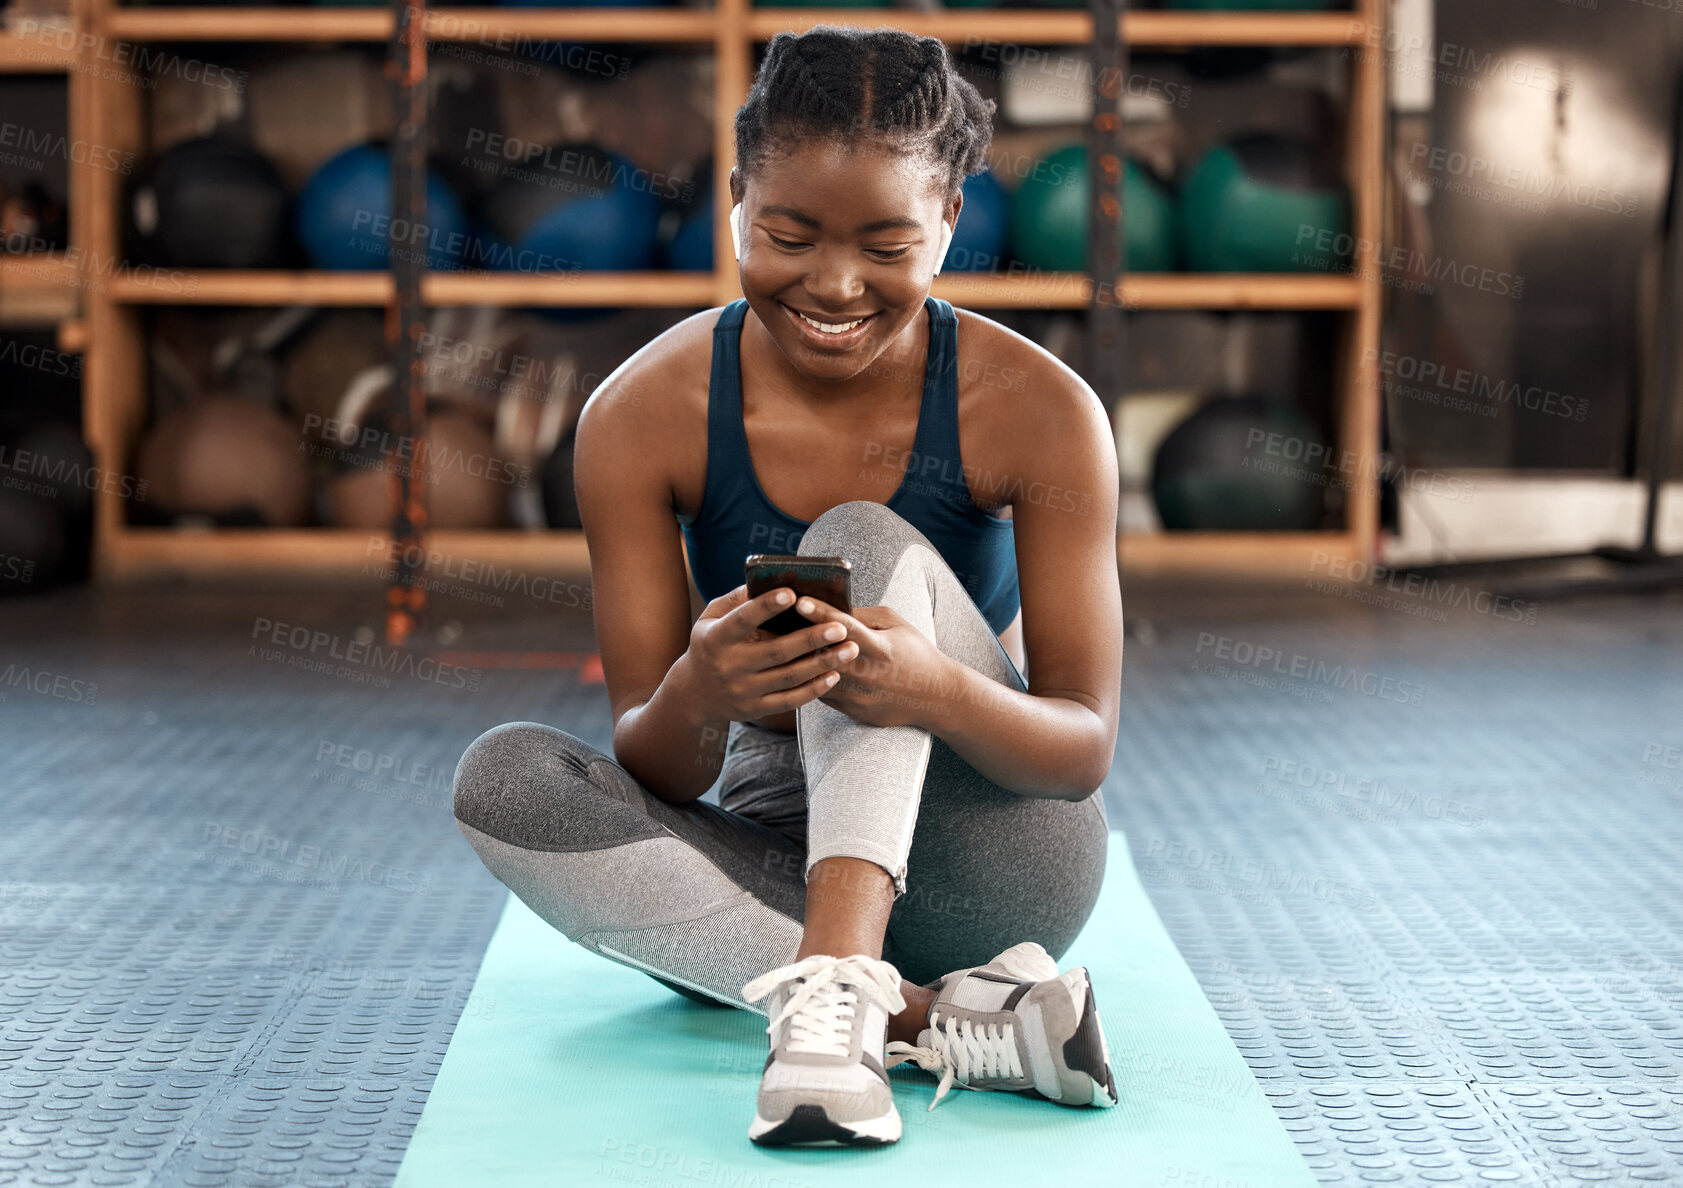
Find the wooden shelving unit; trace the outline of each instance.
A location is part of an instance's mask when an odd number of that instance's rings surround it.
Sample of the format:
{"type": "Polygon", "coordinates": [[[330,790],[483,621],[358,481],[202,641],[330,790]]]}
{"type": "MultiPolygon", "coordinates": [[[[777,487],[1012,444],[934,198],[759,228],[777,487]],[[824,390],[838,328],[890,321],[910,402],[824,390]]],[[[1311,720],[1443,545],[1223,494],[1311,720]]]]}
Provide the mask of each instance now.
{"type": "MultiPolygon", "coordinates": [[[[1378,393],[1375,361],[1382,292],[1373,256],[1380,233],[1383,115],[1383,0],[1354,0],[1352,11],[1333,13],[1128,12],[1121,21],[1133,49],[1239,45],[1348,47],[1350,102],[1345,160],[1357,249],[1349,273],[1337,275],[1134,274],[1121,279],[1121,300],[1128,308],[1324,310],[1341,312],[1338,352],[1337,441],[1353,461],[1344,530],[1324,533],[1167,534],[1119,538],[1119,558],[1130,574],[1215,570],[1255,574],[1302,573],[1316,553],[1371,561],[1378,529],[1378,393]]],[[[1087,12],[979,9],[931,13],[884,9],[755,9],[745,0],[718,0],[713,10],[439,8],[428,13],[428,34],[439,43],[524,37],[580,41],[652,42],[710,48],[716,59],[715,273],[581,274],[546,276],[442,272],[427,277],[426,299],[436,305],[709,306],[740,297],[728,233],[728,163],[734,159],[733,116],[750,87],[754,46],[781,31],[799,31],[817,23],[892,24],[960,46],[974,37],[1027,44],[1083,45],[1094,31],[1087,12]]],[[[391,293],[391,278],[383,273],[188,273],[168,286],[125,275],[79,285],[83,313],[66,334],[87,344],[84,424],[100,465],[121,471],[145,419],[143,308],[159,304],[314,304],[379,306],[391,293]]],[[[128,526],[118,496],[101,494],[96,521],[96,573],[103,578],[264,572],[355,574],[367,563],[368,533],[333,530],[187,532],[128,526]]],[[[391,35],[393,14],[385,8],[122,8],[111,0],[76,0],[75,27],[101,46],[121,41],[383,42],[391,35]]],[[[948,275],[937,278],[934,294],[974,309],[1083,309],[1091,298],[1092,281],[1083,274],[948,275]]],[[[584,573],[589,565],[582,532],[434,533],[429,539],[446,554],[537,571],[584,573]]],[[[116,150],[143,151],[139,104],[111,72],[77,71],[73,58],[57,68],[71,71],[77,134],[116,150]]],[[[74,183],[73,238],[93,261],[118,259],[120,177],[82,169],[74,183]]],[[[0,67],[26,51],[0,42],[0,67]]]]}

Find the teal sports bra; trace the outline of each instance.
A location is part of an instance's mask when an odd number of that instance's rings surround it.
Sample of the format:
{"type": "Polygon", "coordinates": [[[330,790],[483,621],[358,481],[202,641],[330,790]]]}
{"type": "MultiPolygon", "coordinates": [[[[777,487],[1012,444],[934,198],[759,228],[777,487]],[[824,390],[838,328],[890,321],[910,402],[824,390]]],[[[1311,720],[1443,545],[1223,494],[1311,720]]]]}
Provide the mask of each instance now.
{"type": "MultiPolygon", "coordinates": [[[[931,329],[914,449],[902,483],[885,504],[925,535],[963,584],[997,636],[1016,618],[1020,605],[1013,520],[994,517],[974,504],[960,462],[957,402],[956,316],[950,303],[932,296],[925,298],[931,329]]],[[[740,298],[724,307],[714,327],[708,406],[708,454],[703,502],[694,517],[677,516],[698,590],[709,602],[744,583],[744,557],[754,553],[796,553],[809,521],[799,520],[771,504],[754,473],[744,428],[741,398],[740,335],[749,304],[740,298]]]]}

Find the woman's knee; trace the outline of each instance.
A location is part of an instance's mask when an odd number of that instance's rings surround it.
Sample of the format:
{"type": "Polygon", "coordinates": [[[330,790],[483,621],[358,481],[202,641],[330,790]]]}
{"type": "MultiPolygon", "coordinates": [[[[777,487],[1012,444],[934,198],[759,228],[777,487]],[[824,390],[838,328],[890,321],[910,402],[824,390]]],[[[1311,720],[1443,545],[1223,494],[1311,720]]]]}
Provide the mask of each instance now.
{"type": "MultiPolygon", "coordinates": [[[[1099,805],[1035,802],[1031,816],[1010,830],[1012,866],[1005,865],[1003,853],[984,856],[914,844],[906,894],[898,899],[890,916],[889,939],[904,964],[897,963],[904,977],[926,983],[952,970],[983,964],[1019,941],[1036,941],[1060,962],[1088,922],[1096,906],[1106,871],[1109,835],[1099,805]]],[[[942,833],[963,833],[957,826],[942,833]]]]}
{"type": "Polygon", "coordinates": [[[880,546],[897,538],[924,540],[923,536],[912,524],[886,505],[866,500],[852,500],[831,507],[817,517],[804,532],[797,550],[800,555],[831,555],[845,552],[854,541],[865,540],[880,546]]]}
{"type": "Polygon", "coordinates": [[[850,500],[829,508],[812,521],[808,528],[819,528],[827,531],[838,530],[880,529],[891,525],[909,523],[896,512],[882,503],[866,500],[850,500]]]}
{"type": "Polygon", "coordinates": [[[486,731],[467,747],[457,766],[453,784],[453,807],[456,820],[481,832],[526,848],[558,848],[567,845],[575,820],[588,814],[587,806],[571,812],[568,805],[600,798],[590,769],[606,756],[566,731],[534,722],[509,722],[486,731]]]}

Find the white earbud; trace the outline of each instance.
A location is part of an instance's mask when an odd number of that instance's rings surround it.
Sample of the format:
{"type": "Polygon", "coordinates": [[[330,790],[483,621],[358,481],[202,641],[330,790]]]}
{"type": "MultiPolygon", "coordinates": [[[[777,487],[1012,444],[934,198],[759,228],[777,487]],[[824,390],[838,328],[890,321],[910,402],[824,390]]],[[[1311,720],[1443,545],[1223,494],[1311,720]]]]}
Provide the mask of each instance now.
{"type": "Polygon", "coordinates": [[[939,274],[950,245],[954,230],[943,219],[941,225],[941,240],[933,275],[939,274]]]}

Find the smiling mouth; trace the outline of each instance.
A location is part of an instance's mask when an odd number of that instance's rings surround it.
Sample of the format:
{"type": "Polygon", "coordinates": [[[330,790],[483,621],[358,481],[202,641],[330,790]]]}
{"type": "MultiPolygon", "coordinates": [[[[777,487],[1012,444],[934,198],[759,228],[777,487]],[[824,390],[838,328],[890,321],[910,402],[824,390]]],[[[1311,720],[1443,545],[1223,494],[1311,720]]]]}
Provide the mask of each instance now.
{"type": "Polygon", "coordinates": [[[856,329],[877,315],[872,314],[865,317],[836,322],[828,322],[814,318],[785,305],[785,308],[819,333],[840,336],[856,329]]]}

